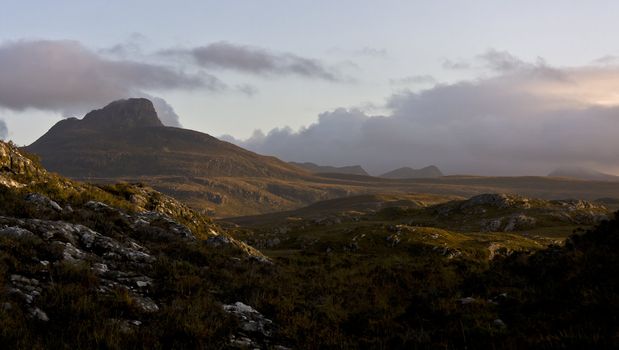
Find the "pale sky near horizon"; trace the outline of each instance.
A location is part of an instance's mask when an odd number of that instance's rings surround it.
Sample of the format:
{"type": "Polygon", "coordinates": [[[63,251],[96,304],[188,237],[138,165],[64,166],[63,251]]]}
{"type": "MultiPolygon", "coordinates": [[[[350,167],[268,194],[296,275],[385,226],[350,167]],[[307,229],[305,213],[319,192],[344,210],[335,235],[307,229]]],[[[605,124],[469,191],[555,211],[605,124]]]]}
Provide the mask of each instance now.
{"type": "MultiPolygon", "coordinates": [[[[13,67],[2,67],[13,56],[18,43],[49,41],[64,51],[66,40],[74,41],[79,48],[69,47],[68,58],[75,52],[88,51],[87,56],[109,70],[109,61],[126,61],[171,69],[165,77],[148,67],[148,80],[125,66],[120,71],[127,76],[119,82],[136,85],[121,91],[144,93],[162,98],[175,109],[183,126],[217,136],[227,134],[239,140],[249,138],[256,129],[264,131],[289,126],[294,130],[317,123],[319,115],[339,108],[358,109],[367,116],[401,114],[391,101],[403,92],[413,94],[463,82],[484,82],[529,65],[547,66],[571,73],[584,67],[616,65],[615,55],[619,55],[619,42],[612,39],[619,30],[619,2],[611,1],[319,1],[177,1],[2,1],[0,12],[0,95],[3,75],[12,75],[13,67]],[[193,77],[218,80],[219,88],[187,82],[193,77]],[[230,64],[229,58],[240,53],[247,56],[230,64]],[[510,66],[512,58],[518,58],[517,69],[510,66]],[[210,48],[202,53],[195,48],[210,48]]],[[[0,117],[7,125],[9,138],[22,145],[31,143],[62,117],[100,107],[106,95],[93,97],[93,105],[71,105],[59,96],[56,102],[43,92],[24,87],[22,96],[0,97],[0,117]],[[30,93],[42,102],[29,105],[22,102],[30,93]]],[[[348,159],[377,171],[397,164],[422,167],[428,162],[402,157],[381,164],[357,158],[352,154],[327,160],[334,165],[346,165],[348,159]]],[[[482,169],[484,173],[517,173],[508,166],[479,166],[473,170],[458,162],[440,159],[434,162],[454,173],[482,169]]],[[[277,153],[278,149],[246,144],[249,148],[298,161],[322,161],[317,153],[277,153]]],[[[588,155],[575,158],[557,154],[555,165],[590,165],[600,169],[602,158],[588,164],[588,155]]],[[[582,99],[589,105],[616,106],[615,95],[600,94],[582,99]]],[[[537,159],[521,169],[526,173],[545,173],[544,159],[537,159]]],[[[563,95],[562,89],[554,89],[564,99],[580,99],[573,90],[563,95]]],[[[619,164],[607,164],[605,171],[618,171],[619,164]]],[[[56,80],[50,88],[69,83],[56,80]]],[[[33,80],[38,86],[39,73],[33,80]]],[[[603,146],[593,145],[592,152],[603,146]]],[[[585,85],[580,80],[572,85],[585,85]]]]}

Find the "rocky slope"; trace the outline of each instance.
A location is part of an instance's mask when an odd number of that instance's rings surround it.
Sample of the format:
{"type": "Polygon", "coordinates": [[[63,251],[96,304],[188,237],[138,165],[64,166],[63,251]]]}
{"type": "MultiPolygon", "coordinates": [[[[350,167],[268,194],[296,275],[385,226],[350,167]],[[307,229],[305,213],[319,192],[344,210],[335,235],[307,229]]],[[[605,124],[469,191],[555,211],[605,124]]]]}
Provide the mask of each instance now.
{"type": "Polygon", "coordinates": [[[10,144],[1,143],[0,195],[0,342],[4,347],[20,349],[73,348],[142,349],[163,348],[196,349],[211,348],[272,349],[299,348],[448,348],[617,348],[618,312],[616,275],[618,270],[617,250],[619,220],[604,221],[584,235],[568,235],[577,227],[588,228],[608,213],[602,206],[581,201],[547,201],[502,194],[486,194],[467,199],[422,195],[364,196],[333,201],[285,216],[285,222],[262,222],[253,227],[213,222],[182,204],[143,185],[123,184],[94,186],[69,180],[50,173],[10,144]],[[510,230],[501,223],[497,229],[482,226],[488,219],[511,218],[516,213],[536,220],[510,230]],[[244,242],[263,248],[261,253],[244,242]]]}
{"type": "MultiPolygon", "coordinates": [[[[0,337],[8,348],[36,347],[45,344],[52,347],[63,347],[79,338],[70,333],[78,331],[93,332],[98,329],[109,346],[131,345],[122,340],[123,335],[150,334],[165,321],[180,296],[173,279],[185,274],[173,271],[174,266],[182,266],[184,254],[200,261],[185,265],[185,269],[208,269],[207,265],[222,264],[227,260],[231,266],[271,265],[270,260],[253,248],[233,238],[211,221],[173,199],[141,185],[122,184],[99,187],[78,183],[49,173],[19,151],[14,145],[0,142],[0,290],[0,323],[4,324],[0,337]],[[45,332],[35,331],[39,326],[47,328],[45,332]],[[7,329],[7,324],[17,328],[7,329]]],[[[231,306],[212,297],[211,312],[218,316],[221,322],[231,322],[221,337],[211,337],[205,340],[208,344],[262,346],[269,343],[271,322],[252,308],[240,302],[231,306]],[[234,325],[238,321],[238,332],[234,325]]],[[[92,332],[82,346],[93,347],[92,332]]],[[[192,271],[193,279],[200,275],[192,271]]]]}

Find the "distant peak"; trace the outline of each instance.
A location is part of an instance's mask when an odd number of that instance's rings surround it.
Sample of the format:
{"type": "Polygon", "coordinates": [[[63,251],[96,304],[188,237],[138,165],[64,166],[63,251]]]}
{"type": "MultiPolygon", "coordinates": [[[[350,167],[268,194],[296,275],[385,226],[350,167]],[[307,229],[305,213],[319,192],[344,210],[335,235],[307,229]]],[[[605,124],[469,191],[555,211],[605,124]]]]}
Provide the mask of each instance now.
{"type": "Polygon", "coordinates": [[[130,98],[112,102],[100,109],[94,110],[88,113],[83,119],[83,121],[98,128],[107,129],[121,129],[141,127],[159,127],[164,126],[158,117],[157,113],[151,101],[145,98],[130,98]]]}
{"type": "Polygon", "coordinates": [[[417,178],[431,178],[440,177],[444,175],[437,166],[432,165],[419,169],[414,169],[410,167],[402,167],[386,173],[381,175],[380,177],[390,178],[394,179],[417,178]]]}

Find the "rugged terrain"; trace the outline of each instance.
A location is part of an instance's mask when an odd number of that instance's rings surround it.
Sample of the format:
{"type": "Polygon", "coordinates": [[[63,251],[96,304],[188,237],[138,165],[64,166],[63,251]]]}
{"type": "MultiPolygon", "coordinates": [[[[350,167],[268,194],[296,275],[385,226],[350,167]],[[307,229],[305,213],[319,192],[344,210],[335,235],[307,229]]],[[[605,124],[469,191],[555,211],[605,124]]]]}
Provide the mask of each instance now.
{"type": "Polygon", "coordinates": [[[619,310],[617,276],[619,272],[619,222],[604,205],[577,200],[544,200],[504,194],[484,194],[470,198],[417,194],[366,195],[326,201],[293,211],[214,222],[172,198],[139,184],[88,185],[47,172],[31,157],[10,144],[0,143],[0,343],[9,348],[276,348],[507,348],[609,348],[619,346],[619,310]]]}
{"type": "Polygon", "coordinates": [[[61,121],[25,150],[37,154],[47,169],[75,179],[96,183],[112,184],[120,181],[144,183],[196,209],[215,217],[227,217],[259,214],[297,209],[319,201],[357,195],[372,195],[418,193],[467,197],[484,193],[509,193],[545,199],[572,198],[586,200],[604,199],[611,202],[619,197],[619,187],[616,183],[547,177],[518,177],[440,176],[440,170],[430,167],[418,171],[407,168],[396,172],[393,179],[348,174],[326,173],[316,174],[272,157],[262,156],[196,131],[162,126],[150,101],[144,99],[128,99],[114,102],[101,109],[90,112],[81,120],[73,118],[61,121]]]}

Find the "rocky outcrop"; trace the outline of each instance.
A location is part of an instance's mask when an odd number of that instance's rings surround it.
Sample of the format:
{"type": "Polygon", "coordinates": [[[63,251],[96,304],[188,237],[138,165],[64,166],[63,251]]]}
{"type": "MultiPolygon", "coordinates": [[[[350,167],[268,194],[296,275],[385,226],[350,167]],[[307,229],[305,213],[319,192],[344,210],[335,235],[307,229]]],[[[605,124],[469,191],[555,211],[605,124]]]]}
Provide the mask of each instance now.
{"type": "Polygon", "coordinates": [[[0,185],[7,187],[17,188],[24,187],[30,180],[38,178],[46,174],[45,170],[36,164],[30,159],[22,155],[16,146],[12,143],[0,142],[0,185]]]}
{"type": "Polygon", "coordinates": [[[151,101],[144,98],[131,98],[129,99],[115,101],[98,110],[94,110],[85,115],[83,119],[83,125],[95,129],[116,129],[121,130],[129,128],[144,127],[164,127],[163,123],[161,122],[151,101]]]}
{"type": "Polygon", "coordinates": [[[532,199],[516,195],[502,194],[482,194],[463,201],[454,201],[432,207],[429,209],[442,220],[446,220],[471,229],[489,232],[507,232],[528,230],[541,225],[551,226],[568,224],[573,225],[594,225],[608,218],[609,210],[601,204],[579,200],[550,200],[532,199]],[[479,223],[476,228],[474,223],[479,223]]]}
{"type": "Polygon", "coordinates": [[[239,322],[239,328],[237,333],[231,336],[230,345],[235,348],[250,349],[271,348],[283,350],[288,349],[282,345],[274,344],[272,338],[274,326],[272,321],[264,316],[252,307],[241,302],[237,302],[233,304],[223,305],[224,311],[234,316],[239,322]]]}
{"type": "MultiPolygon", "coordinates": [[[[2,307],[7,308],[22,307],[29,316],[42,322],[50,321],[51,317],[45,312],[46,306],[37,302],[40,295],[48,288],[52,288],[54,284],[50,271],[68,264],[88,269],[95,278],[97,293],[113,296],[123,291],[136,310],[144,316],[158,312],[161,301],[151,294],[154,285],[158,283],[154,265],[157,259],[145,244],[173,242],[182,242],[186,244],[207,244],[215,249],[225,246],[243,254],[248,258],[264,262],[270,262],[260,252],[212,228],[209,234],[220,241],[222,245],[212,245],[208,239],[205,243],[198,240],[190,229],[169,216],[157,211],[127,212],[98,201],[89,201],[82,205],[62,207],[56,202],[39,193],[30,193],[24,197],[24,204],[31,207],[30,212],[54,219],[23,218],[0,216],[0,238],[33,247],[29,258],[37,268],[28,268],[33,274],[12,274],[3,288],[13,297],[13,302],[2,307]],[[105,231],[98,231],[86,225],[104,227],[105,231]]],[[[138,327],[142,320],[116,320],[127,327],[138,327]]]]}

